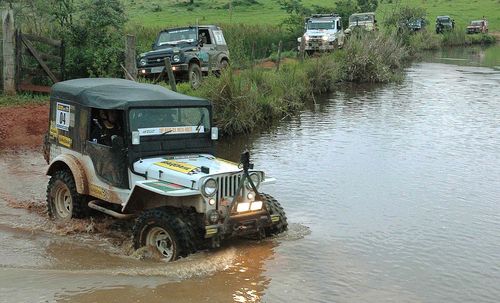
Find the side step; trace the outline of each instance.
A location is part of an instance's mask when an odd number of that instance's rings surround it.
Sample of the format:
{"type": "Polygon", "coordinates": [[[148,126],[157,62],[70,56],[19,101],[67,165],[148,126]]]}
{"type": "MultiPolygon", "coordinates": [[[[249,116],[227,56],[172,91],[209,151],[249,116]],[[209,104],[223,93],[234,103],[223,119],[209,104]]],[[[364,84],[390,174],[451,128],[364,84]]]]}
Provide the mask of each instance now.
{"type": "Polygon", "coordinates": [[[134,214],[125,214],[119,213],[113,210],[108,209],[102,206],[98,205],[99,200],[93,200],[88,203],[89,207],[93,209],[101,212],[111,216],[118,219],[130,219],[136,217],[136,215],[134,214]]]}

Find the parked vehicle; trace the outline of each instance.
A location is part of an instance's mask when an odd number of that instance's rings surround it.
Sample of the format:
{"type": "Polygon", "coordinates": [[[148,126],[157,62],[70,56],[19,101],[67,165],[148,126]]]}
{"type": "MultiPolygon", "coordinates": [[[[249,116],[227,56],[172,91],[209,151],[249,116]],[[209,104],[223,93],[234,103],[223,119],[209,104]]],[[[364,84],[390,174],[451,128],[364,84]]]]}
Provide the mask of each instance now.
{"type": "Polygon", "coordinates": [[[139,83],[121,79],[102,79],[96,78],[69,80],[53,85],[50,101],[49,128],[44,145],[44,155],[49,165],[47,173],[50,177],[47,189],[48,216],[63,223],[73,218],[83,218],[93,209],[120,219],[130,220],[135,218],[135,224],[132,231],[135,248],[150,246],[157,249],[167,262],[206,246],[218,247],[224,238],[242,235],[256,235],[261,237],[282,232],[287,229],[286,213],[275,198],[260,191],[262,186],[275,181],[260,170],[254,170],[247,152],[243,153],[239,164],[213,156],[214,142],[218,137],[218,129],[212,125],[212,104],[208,100],[178,94],[160,86],[139,83]]]}
{"type": "Polygon", "coordinates": [[[187,81],[195,88],[200,86],[203,74],[207,74],[209,70],[215,72],[219,72],[229,65],[229,51],[221,28],[213,25],[195,26],[167,29],[160,32],[152,46],[152,50],[148,52],[140,54],[137,60],[137,64],[139,75],[150,78],[156,78],[160,76],[167,76],[164,72],[165,66],[165,58],[169,58],[171,62],[172,68],[176,79],[187,81]]]}
{"type": "Polygon", "coordinates": [[[360,29],[367,31],[374,31],[378,28],[376,26],[377,22],[374,12],[370,12],[368,13],[360,13],[352,14],[349,18],[349,25],[347,29],[345,30],[345,34],[347,35],[351,34],[354,30],[359,28],[360,29]]]}
{"type": "Polygon", "coordinates": [[[413,20],[412,20],[407,23],[407,27],[409,30],[414,32],[419,31],[425,28],[427,24],[427,21],[423,18],[418,18],[413,20]]]}
{"type": "Polygon", "coordinates": [[[487,20],[483,18],[482,20],[471,21],[470,25],[466,27],[467,34],[487,33],[488,33],[488,24],[487,20]]]}
{"type": "Polygon", "coordinates": [[[451,31],[453,30],[455,26],[455,22],[451,17],[447,16],[438,16],[436,19],[436,29],[435,29],[437,34],[446,32],[447,31],[451,31]]]}
{"type": "Polygon", "coordinates": [[[300,52],[300,46],[303,38],[304,40],[305,51],[309,54],[320,51],[332,51],[337,48],[341,48],[344,43],[344,33],[342,29],[341,17],[336,14],[316,14],[306,19],[305,26],[305,32],[301,38],[300,36],[297,40],[299,44],[298,48],[300,52]]]}

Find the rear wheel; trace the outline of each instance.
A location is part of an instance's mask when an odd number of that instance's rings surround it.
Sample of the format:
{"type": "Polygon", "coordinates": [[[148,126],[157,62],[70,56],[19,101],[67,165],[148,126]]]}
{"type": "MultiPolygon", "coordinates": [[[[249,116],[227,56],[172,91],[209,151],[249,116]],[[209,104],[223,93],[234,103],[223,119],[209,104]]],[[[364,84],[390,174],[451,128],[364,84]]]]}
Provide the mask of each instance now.
{"type": "Polygon", "coordinates": [[[88,215],[88,208],[86,204],[86,196],[79,194],[76,189],[76,185],[73,177],[70,171],[66,170],[56,171],[51,177],[47,189],[47,196],[48,214],[53,219],[64,221],[70,220],[72,218],[82,218],[88,215]]]}
{"type": "Polygon", "coordinates": [[[192,88],[196,89],[200,87],[201,86],[202,78],[202,73],[201,69],[199,65],[195,63],[193,63],[189,65],[188,74],[188,79],[190,84],[192,88]]]}
{"type": "Polygon", "coordinates": [[[140,247],[149,246],[157,249],[159,253],[163,256],[164,260],[169,262],[175,260],[181,256],[185,256],[194,250],[194,240],[189,236],[193,234],[190,230],[190,228],[175,211],[171,212],[167,209],[152,209],[144,212],[137,218],[136,223],[133,229],[134,245],[135,249],[139,249],[140,247]]]}
{"type": "Polygon", "coordinates": [[[272,225],[266,228],[266,235],[272,235],[281,233],[287,230],[288,226],[286,214],[283,208],[280,204],[275,198],[268,194],[261,193],[261,195],[265,200],[266,206],[272,217],[277,217],[280,219],[277,221],[272,223],[272,225]]]}

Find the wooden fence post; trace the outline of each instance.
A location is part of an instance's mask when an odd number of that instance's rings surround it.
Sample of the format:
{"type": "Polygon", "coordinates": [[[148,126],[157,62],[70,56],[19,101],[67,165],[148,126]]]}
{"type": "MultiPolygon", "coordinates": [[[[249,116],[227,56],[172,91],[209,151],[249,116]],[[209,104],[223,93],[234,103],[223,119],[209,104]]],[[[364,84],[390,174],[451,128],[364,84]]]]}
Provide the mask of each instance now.
{"type": "Polygon", "coordinates": [[[278,51],[276,67],[276,71],[278,72],[280,68],[281,56],[282,46],[282,42],[280,39],[278,46],[278,51]]]}
{"type": "Polygon", "coordinates": [[[3,89],[5,94],[14,95],[16,94],[16,85],[15,81],[16,75],[16,69],[15,62],[16,56],[15,51],[16,43],[15,39],[16,37],[15,33],[14,18],[13,9],[8,9],[2,12],[2,18],[3,40],[3,89]]]}
{"type": "Polygon", "coordinates": [[[126,37],[125,50],[125,68],[128,72],[128,74],[132,76],[132,80],[136,81],[137,75],[136,54],[136,37],[132,35],[127,35],[126,37]]]}
{"type": "Polygon", "coordinates": [[[301,61],[304,60],[305,54],[305,41],[304,36],[301,37],[300,48],[300,59],[301,61]]]}
{"type": "Polygon", "coordinates": [[[171,64],[170,59],[171,58],[167,57],[165,59],[165,67],[168,77],[169,83],[171,87],[171,89],[175,92],[177,91],[176,86],[175,78],[173,72],[171,64]]]}

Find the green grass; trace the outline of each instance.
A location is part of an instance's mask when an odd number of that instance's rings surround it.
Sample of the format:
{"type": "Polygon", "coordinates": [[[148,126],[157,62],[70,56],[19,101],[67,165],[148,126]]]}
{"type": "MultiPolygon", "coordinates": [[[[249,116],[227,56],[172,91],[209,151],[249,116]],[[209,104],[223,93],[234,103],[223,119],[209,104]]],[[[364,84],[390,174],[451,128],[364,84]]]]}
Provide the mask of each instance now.
{"type": "MultiPolygon", "coordinates": [[[[155,0],[151,1],[141,0],[124,0],[126,8],[131,24],[149,27],[168,27],[172,26],[194,24],[198,21],[201,24],[241,23],[250,24],[279,24],[287,14],[279,8],[279,4],[274,0],[256,0],[257,4],[233,5],[232,13],[226,8],[229,0],[194,0],[195,6],[186,5],[187,1],[169,0],[155,0]]],[[[430,26],[434,27],[434,21],[437,15],[450,15],[455,19],[458,25],[464,27],[472,20],[480,19],[484,15],[489,21],[490,31],[500,31],[500,0],[421,0],[417,1],[407,0],[381,0],[377,12],[378,19],[382,20],[389,11],[404,5],[420,6],[426,9],[428,14],[427,19],[431,22],[430,26]]],[[[334,1],[327,2],[320,0],[302,0],[308,6],[316,5],[327,6],[334,6],[334,1]]]]}
{"type": "Polygon", "coordinates": [[[0,107],[14,106],[18,106],[37,105],[48,104],[49,99],[47,95],[25,94],[19,94],[12,96],[0,94],[0,107]]]}

